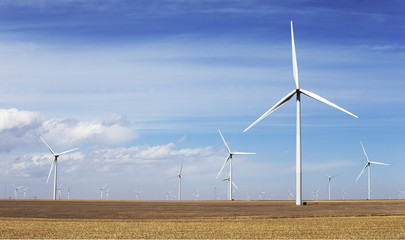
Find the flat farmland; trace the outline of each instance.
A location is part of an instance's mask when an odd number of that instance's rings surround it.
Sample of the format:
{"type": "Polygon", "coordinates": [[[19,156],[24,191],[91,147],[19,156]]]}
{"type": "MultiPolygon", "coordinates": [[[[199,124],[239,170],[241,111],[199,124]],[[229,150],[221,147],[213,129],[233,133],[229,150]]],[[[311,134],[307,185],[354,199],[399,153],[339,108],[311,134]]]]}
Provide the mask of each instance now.
{"type": "Polygon", "coordinates": [[[96,238],[220,238],[313,238],[368,239],[372,238],[387,239],[405,239],[405,200],[340,201],[308,201],[306,206],[295,206],[295,202],[291,201],[158,201],[72,201],[24,200],[0,200],[0,238],[69,238],[73,239],[96,238]]]}

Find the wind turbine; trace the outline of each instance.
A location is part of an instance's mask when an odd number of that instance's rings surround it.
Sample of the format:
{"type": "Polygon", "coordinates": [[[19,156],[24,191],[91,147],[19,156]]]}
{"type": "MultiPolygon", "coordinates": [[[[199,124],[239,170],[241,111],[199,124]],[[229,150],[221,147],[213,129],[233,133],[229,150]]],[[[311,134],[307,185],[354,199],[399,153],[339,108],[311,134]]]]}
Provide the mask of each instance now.
{"type": "Polygon", "coordinates": [[[70,200],[70,186],[68,189],[68,200],[70,200]]]}
{"type": "Polygon", "coordinates": [[[27,195],[27,193],[28,187],[26,187],[23,191],[23,199],[26,199],[27,195]]]}
{"type": "Polygon", "coordinates": [[[111,189],[110,187],[107,191],[106,189],[106,200],[109,200],[109,192],[111,189]]]}
{"type": "Polygon", "coordinates": [[[170,179],[175,178],[179,178],[178,191],[178,199],[180,202],[181,198],[181,184],[182,174],[183,160],[181,163],[180,171],[179,169],[179,174],[173,177],[169,178],[170,179]]]}
{"type": "Polygon", "coordinates": [[[198,200],[200,197],[199,190],[198,188],[194,194],[193,192],[194,200],[198,200]]]}
{"type": "Polygon", "coordinates": [[[293,24],[291,20],[291,33],[292,51],[292,55],[293,75],[295,82],[295,89],[288,94],[277,103],[247,128],[243,131],[245,132],[283,105],[295,95],[296,95],[296,205],[302,205],[302,165],[301,142],[301,94],[305,95],[319,101],[338,109],[357,118],[357,116],[344,109],[320,96],[316,94],[306,90],[300,88],[299,84],[297,63],[293,30],[293,24]]]}
{"type": "Polygon", "coordinates": [[[169,198],[172,193],[172,191],[167,191],[166,194],[166,200],[169,200],[169,198]]]}
{"type": "Polygon", "coordinates": [[[57,194],[59,201],[61,198],[61,188],[63,184],[61,184],[57,189],[57,194]]]}
{"type": "Polygon", "coordinates": [[[327,192],[329,189],[329,200],[331,200],[331,188],[330,183],[331,185],[331,180],[337,176],[337,175],[332,176],[326,175],[328,177],[328,181],[327,190],[326,188],[327,192]]]}
{"type": "Polygon", "coordinates": [[[259,192],[259,200],[263,200],[262,197],[265,193],[266,195],[266,192],[259,192]]]}
{"type": "Polygon", "coordinates": [[[254,154],[256,153],[238,152],[231,152],[231,151],[226,142],[220,130],[218,129],[220,135],[226,147],[228,152],[228,156],[222,166],[216,178],[217,178],[218,180],[219,176],[227,163],[229,161],[230,165],[229,163],[230,168],[229,175],[228,194],[229,200],[232,200],[232,185],[234,185],[232,178],[232,159],[233,155],[243,155],[254,154]]]}
{"type": "Polygon", "coordinates": [[[368,198],[370,201],[371,197],[371,179],[370,172],[371,164],[384,165],[390,165],[385,163],[375,162],[369,161],[369,160],[363,145],[361,141],[360,141],[362,148],[366,158],[367,163],[366,164],[361,172],[357,178],[356,181],[356,183],[366,168],[368,167],[368,198]]]}
{"type": "Polygon", "coordinates": [[[13,185],[15,189],[15,199],[18,199],[18,190],[21,188],[23,188],[23,186],[16,187],[13,183],[13,185]]]}
{"type": "Polygon", "coordinates": [[[288,196],[289,200],[293,200],[294,198],[293,194],[291,192],[289,188],[288,192],[288,196]]]}
{"type": "MultiPolygon", "coordinates": [[[[230,176],[229,174],[228,178],[225,178],[220,181],[226,181],[230,182],[230,176]]],[[[238,190],[238,188],[234,182],[233,181],[231,182],[234,187],[238,190]]],[[[228,193],[228,199],[232,199],[232,195],[230,195],[229,191],[228,193]]]]}
{"type": "Polygon", "coordinates": [[[343,190],[342,191],[342,200],[345,200],[345,195],[349,194],[343,190]]]}
{"type": "Polygon", "coordinates": [[[319,188],[316,192],[312,192],[312,195],[315,200],[318,200],[319,194],[320,189],[319,188]]]}
{"type": "Polygon", "coordinates": [[[135,189],[136,195],[136,200],[139,200],[139,196],[141,192],[142,194],[142,191],[136,191],[135,189]]]}
{"type": "Polygon", "coordinates": [[[108,184],[104,185],[103,187],[99,188],[100,192],[100,200],[103,200],[103,193],[105,189],[108,184]]]}
{"type": "Polygon", "coordinates": [[[52,149],[45,141],[41,136],[40,138],[42,141],[53,155],[54,157],[54,159],[51,165],[51,167],[48,175],[47,182],[48,183],[53,168],[55,168],[54,175],[54,183],[53,196],[53,200],[56,200],[57,184],[57,161],[59,156],[76,150],[79,148],[76,148],[59,153],[55,153],[52,149]]]}

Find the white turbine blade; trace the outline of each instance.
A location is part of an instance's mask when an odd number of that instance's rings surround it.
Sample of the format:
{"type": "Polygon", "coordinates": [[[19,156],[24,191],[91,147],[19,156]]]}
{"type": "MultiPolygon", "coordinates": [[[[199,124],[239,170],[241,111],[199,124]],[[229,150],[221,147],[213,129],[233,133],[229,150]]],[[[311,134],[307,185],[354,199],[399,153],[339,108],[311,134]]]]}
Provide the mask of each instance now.
{"type": "Polygon", "coordinates": [[[44,139],[40,136],[40,138],[42,141],[54,156],[56,155],[49,145],[46,143],[44,139]]]}
{"type": "Polygon", "coordinates": [[[367,162],[369,162],[369,160],[367,154],[363,145],[361,141],[360,141],[363,151],[366,157],[367,162]]]}
{"type": "Polygon", "coordinates": [[[175,175],[177,176],[170,177],[166,179],[166,181],[176,178],[180,177],[178,176],[180,175],[175,175]]]}
{"type": "Polygon", "coordinates": [[[48,183],[50,176],[54,166],[55,162],[55,160],[53,160],[51,166],[50,170],[48,175],[47,182],[48,183]]]}
{"type": "Polygon", "coordinates": [[[389,165],[389,164],[377,162],[369,162],[372,164],[385,165],[389,165]]]}
{"type": "Polygon", "coordinates": [[[342,111],[356,118],[358,118],[357,116],[350,112],[335,104],[316,94],[306,90],[300,89],[301,92],[306,95],[314,99],[322,102],[333,107],[342,111]]]}
{"type": "Polygon", "coordinates": [[[249,155],[256,154],[256,153],[242,152],[233,152],[230,154],[235,155],[249,155]]]}
{"type": "Polygon", "coordinates": [[[356,181],[356,183],[364,171],[368,166],[368,165],[367,163],[357,178],[356,181]]]}
{"type": "Polygon", "coordinates": [[[182,160],[181,164],[180,173],[179,171],[179,176],[180,176],[182,172],[183,162],[182,160]]]}
{"type": "Polygon", "coordinates": [[[78,149],[79,148],[76,148],[69,150],[56,154],[60,156],[61,155],[74,151],[78,149]]]}
{"type": "Polygon", "coordinates": [[[299,89],[299,84],[298,73],[297,62],[296,55],[295,44],[293,30],[293,23],[291,20],[291,34],[292,52],[292,56],[293,70],[293,74],[296,86],[296,89],[299,89]]]}
{"type": "Polygon", "coordinates": [[[228,153],[231,153],[231,151],[226,142],[220,130],[218,128],[218,130],[223,141],[228,151],[228,153]]]}
{"type": "Polygon", "coordinates": [[[253,123],[242,132],[245,132],[255,125],[270,114],[280,107],[290,99],[296,92],[296,90],[294,90],[291,92],[282,99],[271,108],[265,113],[260,117],[253,123]]]}
{"type": "Polygon", "coordinates": [[[228,156],[224,162],[216,178],[217,180],[219,177],[219,176],[224,168],[229,159],[230,159],[231,155],[228,155],[228,156]]]}
{"type": "Polygon", "coordinates": [[[234,182],[232,180],[232,184],[238,191],[238,188],[234,182]]]}

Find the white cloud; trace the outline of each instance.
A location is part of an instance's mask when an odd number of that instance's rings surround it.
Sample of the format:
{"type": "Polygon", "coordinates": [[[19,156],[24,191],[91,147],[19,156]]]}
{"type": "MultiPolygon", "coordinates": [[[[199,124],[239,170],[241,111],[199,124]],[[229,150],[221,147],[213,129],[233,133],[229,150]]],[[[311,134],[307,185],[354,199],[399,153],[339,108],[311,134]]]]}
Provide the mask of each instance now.
{"type": "Polygon", "coordinates": [[[94,146],[114,146],[124,144],[132,140],[136,137],[135,131],[124,117],[114,114],[108,119],[102,122],[84,122],[73,119],[56,119],[46,117],[37,112],[25,111],[14,109],[0,109],[0,135],[1,133],[0,148],[1,151],[7,151],[23,145],[37,145],[39,142],[38,138],[41,136],[53,147],[59,148],[61,147],[65,148],[84,144],[94,146]]]}

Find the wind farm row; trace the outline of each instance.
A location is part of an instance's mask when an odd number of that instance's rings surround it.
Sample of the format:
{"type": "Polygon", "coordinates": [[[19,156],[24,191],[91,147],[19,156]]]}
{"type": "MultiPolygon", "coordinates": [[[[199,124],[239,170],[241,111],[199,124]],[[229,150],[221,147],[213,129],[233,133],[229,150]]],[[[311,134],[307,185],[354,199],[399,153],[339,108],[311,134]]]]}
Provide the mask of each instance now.
{"type": "MultiPolygon", "coordinates": [[[[295,88],[244,130],[244,133],[256,125],[290,100],[295,96],[296,104],[296,166],[295,198],[292,192],[288,189],[288,196],[289,200],[295,199],[295,205],[303,205],[302,192],[302,152],[301,129],[301,96],[307,96],[341,111],[358,119],[356,115],[322,97],[310,91],[300,88],[297,59],[294,36],[293,25],[291,20],[291,41],[292,57],[293,77],[295,84],[295,88]]],[[[220,130],[218,129],[219,134],[227,150],[228,154],[219,171],[216,177],[216,182],[227,182],[228,188],[227,200],[234,200],[234,189],[239,190],[234,181],[233,168],[233,157],[240,155],[251,155],[257,153],[245,152],[235,152],[231,150],[220,130]],[[228,163],[230,170],[226,173],[224,178],[220,177],[228,163]]],[[[61,189],[62,185],[58,185],[58,158],[63,155],[77,150],[78,148],[68,150],[58,153],[54,151],[44,139],[40,137],[41,140],[51,153],[54,158],[51,165],[46,182],[49,182],[52,172],[54,173],[53,196],[53,200],[61,199],[61,189]]],[[[371,199],[371,165],[389,165],[385,163],[370,161],[362,142],[360,141],[361,147],[365,155],[366,161],[365,165],[355,181],[358,181],[363,174],[365,170],[368,170],[368,199],[371,199]]],[[[182,189],[183,167],[183,161],[181,163],[178,174],[168,179],[178,179],[178,183],[177,200],[182,200],[182,189]]],[[[107,184],[99,188],[101,200],[109,199],[109,194],[111,187],[107,188],[107,184]]],[[[327,187],[328,195],[328,199],[331,200],[331,181],[338,176],[336,175],[331,176],[327,175],[328,182],[327,187]]],[[[166,191],[166,200],[173,199],[173,191],[166,191]]],[[[313,199],[318,199],[320,189],[312,193],[313,199]]],[[[15,198],[18,199],[18,192],[22,187],[15,187],[15,198]]],[[[342,200],[349,194],[342,190],[342,200]]],[[[259,199],[262,199],[266,192],[259,192],[259,199]]],[[[198,191],[193,194],[195,199],[199,199],[199,193],[198,191]]],[[[136,191],[136,200],[143,191],[136,191]]],[[[70,187],[68,193],[68,199],[70,199],[70,187]]],[[[217,199],[217,195],[215,192],[215,199],[217,199]]],[[[269,193],[268,198],[272,197],[269,193]]]]}

